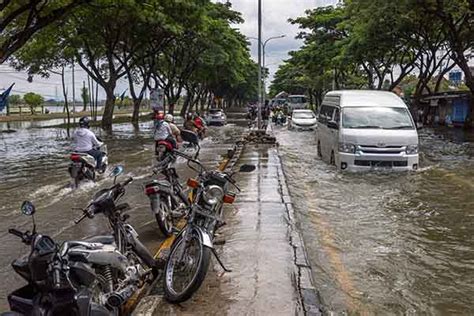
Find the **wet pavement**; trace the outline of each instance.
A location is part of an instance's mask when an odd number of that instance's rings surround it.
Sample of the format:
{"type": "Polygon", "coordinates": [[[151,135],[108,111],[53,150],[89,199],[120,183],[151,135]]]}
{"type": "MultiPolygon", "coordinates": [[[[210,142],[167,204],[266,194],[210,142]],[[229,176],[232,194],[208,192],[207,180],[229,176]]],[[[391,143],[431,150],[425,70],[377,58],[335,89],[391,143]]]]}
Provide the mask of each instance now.
{"type": "MultiPolygon", "coordinates": [[[[70,142],[65,137],[65,130],[56,128],[22,128],[23,122],[11,122],[10,127],[18,132],[0,135],[0,244],[0,276],[3,281],[0,290],[0,312],[7,309],[6,297],[9,291],[23,284],[22,279],[13,273],[10,264],[13,259],[28,253],[28,249],[15,237],[7,233],[8,228],[14,227],[23,230],[31,229],[31,220],[20,213],[19,208],[23,200],[31,200],[37,207],[36,220],[38,231],[51,236],[58,241],[84,238],[88,236],[107,232],[107,223],[101,215],[92,220],[86,220],[75,226],[73,220],[80,214],[80,210],[74,209],[86,206],[93,194],[101,188],[111,185],[113,179],[102,177],[95,183],[86,183],[76,190],[71,189],[69,176],[67,172],[70,142]]],[[[124,180],[128,175],[134,177],[135,181],[127,187],[127,193],[122,201],[130,203],[134,209],[131,213],[130,223],[138,230],[141,239],[152,251],[156,251],[162,239],[149,208],[149,200],[143,192],[143,184],[151,178],[153,157],[152,152],[151,123],[140,123],[140,131],[135,131],[130,124],[114,124],[114,131],[111,135],[96,130],[108,146],[110,165],[123,164],[125,168],[124,180]]],[[[230,124],[222,128],[210,128],[209,137],[202,141],[201,159],[208,168],[215,168],[242,133],[242,128],[230,124]]],[[[184,164],[184,160],[178,159],[177,168],[183,182],[193,174],[184,164]]]]}
{"type": "Polygon", "coordinates": [[[296,211],[298,223],[303,235],[312,268],[313,276],[325,311],[341,314],[392,315],[449,315],[453,314],[468,315],[474,310],[474,203],[474,137],[460,130],[420,130],[421,168],[418,172],[400,174],[384,173],[369,173],[357,174],[341,173],[317,158],[314,132],[291,132],[284,128],[276,128],[275,133],[279,142],[285,172],[296,211]]]}
{"type": "Polygon", "coordinates": [[[227,207],[225,213],[226,225],[220,230],[218,239],[225,239],[225,244],[216,247],[224,264],[233,271],[226,274],[213,258],[210,269],[202,286],[192,299],[179,305],[170,305],[158,295],[146,298],[143,305],[136,309],[135,315],[287,315],[303,314],[295,272],[294,251],[290,241],[289,218],[282,194],[281,181],[282,174],[280,161],[276,147],[268,145],[253,146],[246,145],[235,169],[242,164],[254,164],[257,168],[253,173],[239,174],[235,178],[242,191],[238,196],[235,204],[227,207]]]}

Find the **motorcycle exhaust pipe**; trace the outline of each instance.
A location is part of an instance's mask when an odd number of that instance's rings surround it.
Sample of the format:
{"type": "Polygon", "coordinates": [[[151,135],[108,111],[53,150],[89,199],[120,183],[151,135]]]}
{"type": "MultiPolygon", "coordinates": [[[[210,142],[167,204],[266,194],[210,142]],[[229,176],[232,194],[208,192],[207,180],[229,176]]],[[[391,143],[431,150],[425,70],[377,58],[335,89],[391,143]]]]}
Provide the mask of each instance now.
{"type": "Polygon", "coordinates": [[[116,292],[111,293],[107,299],[107,304],[112,307],[119,307],[126,302],[132,297],[135,292],[136,287],[134,286],[136,285],[128,285],[128,286],[121,290],[116,292]]]}

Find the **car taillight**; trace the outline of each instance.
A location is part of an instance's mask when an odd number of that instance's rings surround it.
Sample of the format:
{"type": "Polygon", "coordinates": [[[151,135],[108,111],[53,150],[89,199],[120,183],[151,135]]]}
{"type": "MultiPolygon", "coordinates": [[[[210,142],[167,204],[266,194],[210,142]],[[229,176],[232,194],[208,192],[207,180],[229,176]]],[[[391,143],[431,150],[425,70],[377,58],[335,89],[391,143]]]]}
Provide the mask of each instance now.
{"type": "Polygon", "coordinates": [[[155,194],[159,192],[159,188],[154,186],[149,186],[151,187],[146,187],[145,190],[145,194],[148,195],[155,194]]]}
{"type": "Polygon", "coordinates": [[[195,179],[191,178],[190,177],[187,181],[187,185],[192,188],[198,188],[199,186],[199,181],[195,179]]]}
{"type": "Polygon", "coordinates": [[[77,162],[81,160],[81,156],[76,154],[71,154],[70,159],[75,162],[77,162]]]}
{"type": "Polygon", "coordinates": [[[235,200],[235,195],[227,194],[225,194],[223,200],[224,203],[229,204],[233,204],[235,200]]]}

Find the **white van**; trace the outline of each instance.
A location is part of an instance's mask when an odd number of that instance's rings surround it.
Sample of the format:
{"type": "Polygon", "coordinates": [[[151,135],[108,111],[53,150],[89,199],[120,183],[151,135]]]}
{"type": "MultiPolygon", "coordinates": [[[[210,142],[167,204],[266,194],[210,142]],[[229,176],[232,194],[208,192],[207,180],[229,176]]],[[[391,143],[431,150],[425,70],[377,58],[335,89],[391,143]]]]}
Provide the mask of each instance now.
{"type": "Polygon", "coordinates": [[[367,170],[374,168],[389,168],[395,170],[417,170],[419,161],[418,152],[418,136],[414,121],[406,105],[398,96],[391,92],[362,90],[349,90],[345,91],[334,91],[327,93],[320,108],[318,119],[317,145],[318,155],[324,160],[334,165],[339,169],[352,171],[367,170]]]}

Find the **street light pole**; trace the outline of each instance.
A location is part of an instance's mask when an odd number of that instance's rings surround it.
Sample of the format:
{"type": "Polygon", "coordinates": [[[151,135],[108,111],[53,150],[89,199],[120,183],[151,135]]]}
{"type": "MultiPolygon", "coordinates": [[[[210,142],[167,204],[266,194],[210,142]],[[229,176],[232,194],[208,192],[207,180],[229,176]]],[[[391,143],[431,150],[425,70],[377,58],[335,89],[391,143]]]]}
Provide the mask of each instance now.
{"type": "Polygon", "coordinates": [[[262,0],[258,0],[258,39],[259,43],[258,48],[258,67],[259,65],[258,73],[258,121],[257,125],[259,130],[261,129],[261,120],[262,118],[261,113],[262,103],[261,105],[262,99],[261,89],[262,83],[262,44],[261,46],[262,40],[262,0]]]}

